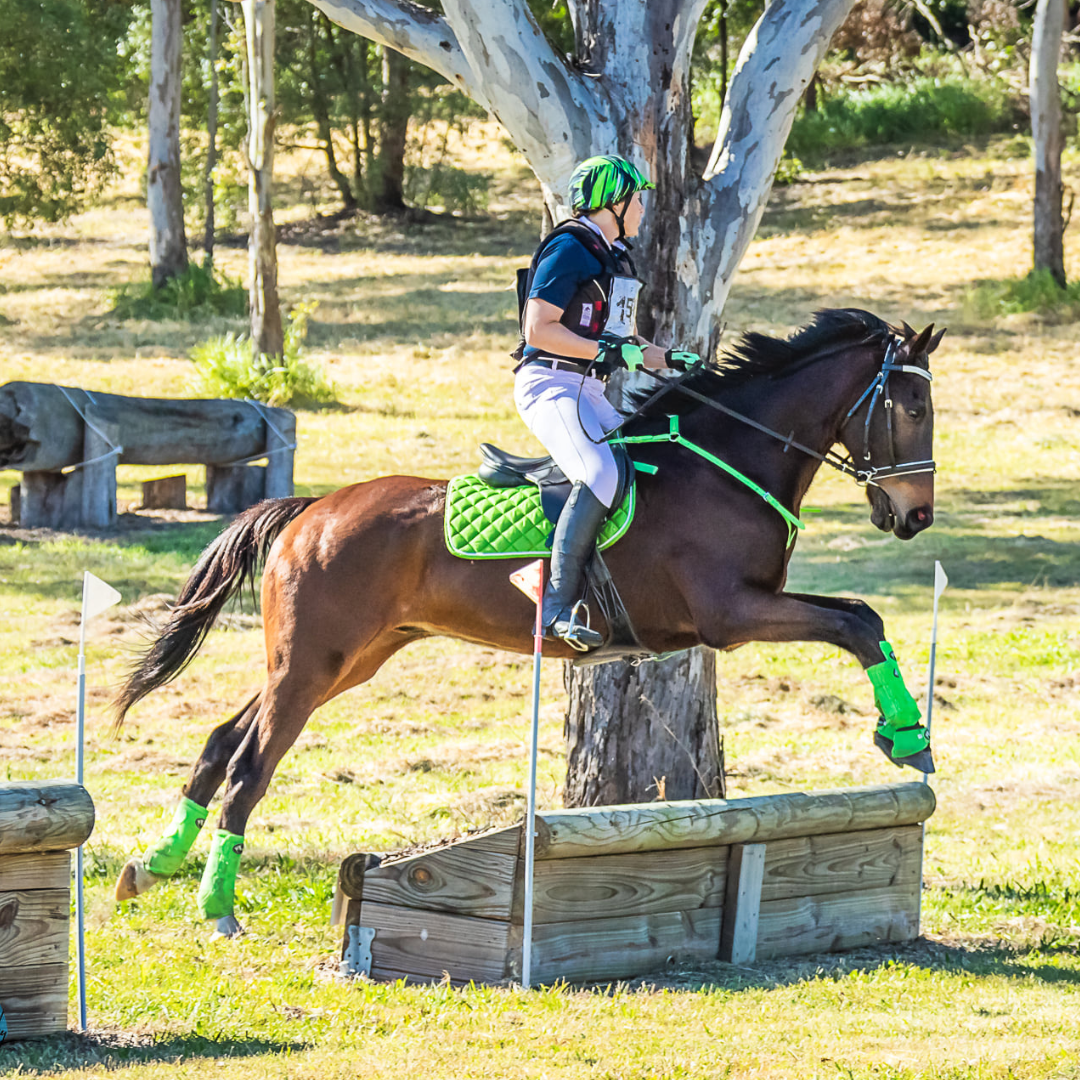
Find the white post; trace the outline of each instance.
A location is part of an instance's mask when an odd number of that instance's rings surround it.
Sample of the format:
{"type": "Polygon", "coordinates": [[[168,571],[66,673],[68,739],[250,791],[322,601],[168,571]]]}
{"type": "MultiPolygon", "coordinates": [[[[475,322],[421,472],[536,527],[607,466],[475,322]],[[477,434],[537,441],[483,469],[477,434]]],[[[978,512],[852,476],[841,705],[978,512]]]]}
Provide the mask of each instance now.
{"type": "MultiPolygon", "coordinates": [[[[89,572],[84,572],[79,639],[77,697],[76,767],[76,782],[82,786],[84,782],[85,705],[86,676],[85,655],[86,626],[91,619],[122,599],[119,592],[89,572]]],[[[79,1029],[85,1032],[87,1028],[87,1010],[84,899],[84,846],[79,845],[76,856],[76,902],[79,1029]]]]}

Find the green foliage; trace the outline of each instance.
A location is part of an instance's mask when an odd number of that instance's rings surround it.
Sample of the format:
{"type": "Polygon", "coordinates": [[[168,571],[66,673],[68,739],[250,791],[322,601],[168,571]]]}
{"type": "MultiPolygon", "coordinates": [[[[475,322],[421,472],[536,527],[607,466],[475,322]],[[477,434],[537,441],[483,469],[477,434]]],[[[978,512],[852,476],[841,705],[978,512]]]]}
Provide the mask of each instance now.
{"type": "Polygon", "coordinates": [[[213,267],[191,262],[183,273],[170,279],[160,288],[155,288],[150,281],[124,286],[114,292],[111,297],[113,305],[110,315],[116,318],[156,320],[178,319],[195,320],[212,316],[245,316],[247,309],[247,291],[240,282],[214,272],[213,267]]]}
{"type": "Polygon", "coordinates": [[[919,77],[905,83],[885,84],[862,89],[846,88],[820,102],[817,111],[803,111],[795,120],[787,145],[790,152],[809,162],[820,162],[836,151],[900,142],[923,142],[929,138],[951,135],[973,136],[1013,130],[1021,120],[1016,103],[1003,81],[984,79],[919,77]]]}
{"type": "Polygon", "coordinates": [[[192,386],[193,391],[213,397],[252,399],[272,405],[312,406],[335,401],[335,389],[326,380],[321,370],[303,360],[303,349],[310,317],[318,305],[313,302],[296,305],[287,320],[283,356],[279,358],[255,353],[249,337],[230,333],[199,344],[191,351],[196,373],[192,386]]]}
{"type": "Polygon", "coordinates": [[[785,149],[774,176],[774,184],[784,186],[795,182],[800,179],[805,169],[801,160],[785,149]]]}
{"type": "Polygon", "coordinates": [[[0,199],[0,215],[7,224],[41,218],[54,221],[71,213],[102,188],[116,170],[107,128],[118,108],[124,69],[116,44],[126,30],[129,13],[125,4],[103,5],[92,0],[0,0],[0,199]]]}
{"type": "Polygon", "coordinates": [[[1020,278],[983,282],[968,294],[967,305],[975,316],[983,319],[1031,312],[1043,315],[1054,315],[1073,318],[1080,317],[1080,282],[1070,282],[1063,290],[1048,270],[1038,270],[1020,278]]]}

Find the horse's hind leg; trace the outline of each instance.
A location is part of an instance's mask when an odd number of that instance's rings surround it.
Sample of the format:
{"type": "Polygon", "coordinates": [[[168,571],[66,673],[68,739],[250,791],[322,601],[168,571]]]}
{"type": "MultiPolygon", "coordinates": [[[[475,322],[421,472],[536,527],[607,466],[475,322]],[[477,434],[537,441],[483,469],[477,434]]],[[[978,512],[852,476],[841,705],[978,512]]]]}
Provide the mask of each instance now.
{"type": "Polygon", "coordinates": [[[207,817],[209,803],[225,778],[228,765],[256,716],[262,699],[261,690],[242,707],[240,711],[212,731],[182,791],[182,797],[168,831],[140,857],[132,858],[123,868],[115,886],[115,898],[119,901],[132,899],[177,872],[185,859],[207,817]]]}

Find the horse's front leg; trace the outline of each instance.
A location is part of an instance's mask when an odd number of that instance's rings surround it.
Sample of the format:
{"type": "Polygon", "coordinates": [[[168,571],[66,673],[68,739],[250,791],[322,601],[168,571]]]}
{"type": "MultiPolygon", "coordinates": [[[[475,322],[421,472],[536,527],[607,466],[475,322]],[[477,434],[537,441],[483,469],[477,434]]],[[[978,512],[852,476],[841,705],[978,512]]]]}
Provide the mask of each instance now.
{"type": "Polygon", "coordinates": [[[921,723],[921,711],[905,685],[891,645],[885,640],[883,622],[876,612],[863,601],[787,593],[774,594],[760,590],[747,590],[728,599],[715,627],[703,637],[707,644],[721,648],[748,641],[823,641],[852,653],[862,665],[873,687],[879,716],[874,742],[897,767],[909,766],[923,773],[935,772],[928,733],[921,723]]]}

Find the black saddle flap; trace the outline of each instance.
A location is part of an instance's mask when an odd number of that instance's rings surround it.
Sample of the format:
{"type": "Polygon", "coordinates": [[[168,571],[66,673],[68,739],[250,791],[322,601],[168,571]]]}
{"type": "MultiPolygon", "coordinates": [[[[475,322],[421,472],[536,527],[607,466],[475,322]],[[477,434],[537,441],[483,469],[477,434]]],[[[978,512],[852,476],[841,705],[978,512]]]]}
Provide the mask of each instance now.
{"type": "Polygon", "coordinates": [[[507,488],[535,484],[539,486],[568,483],[567,479],[550,457],[528,458],[510,454],[490,444],[485,443],[480,446],[482,460],[478,470],[479,477],[492,487],[507,488]]]}

